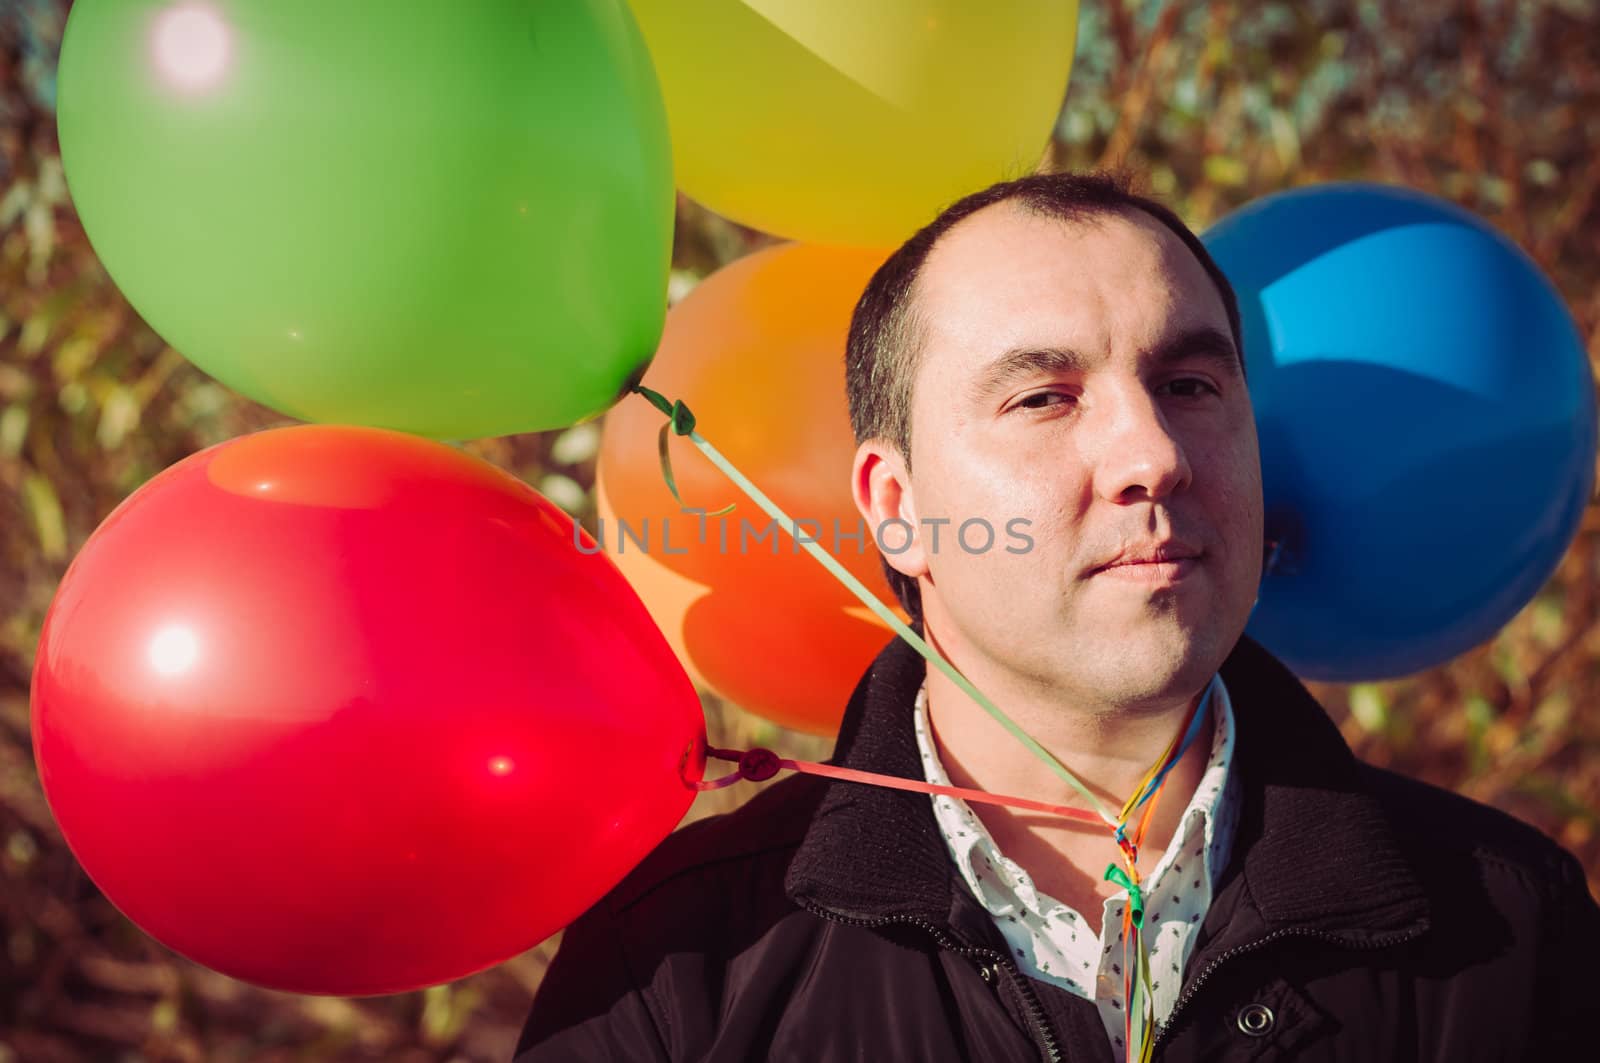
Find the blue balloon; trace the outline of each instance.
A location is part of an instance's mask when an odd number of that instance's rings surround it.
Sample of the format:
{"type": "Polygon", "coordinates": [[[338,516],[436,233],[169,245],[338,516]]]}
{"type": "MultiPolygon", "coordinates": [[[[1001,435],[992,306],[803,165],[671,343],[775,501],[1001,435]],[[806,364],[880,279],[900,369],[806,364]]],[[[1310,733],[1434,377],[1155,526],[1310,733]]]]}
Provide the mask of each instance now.
{"type": "Polygon", "coordinates": [[[1330,184],[1265,197],[1224,218],[1202,238],[1240,297],[1247,369],[1260,440],[1268,540],[1278,546],[1247,631],[1304,678],[1343,682],[1391,678],[1435,666],[1489,639],[1541,590],[1572,541],[1593,488],[1596,448],[1595,385],[1583,342],[1563,301],[1532,259],[1483,221],[1443,200],[1405,189],[1367,184],[1330,184]]]}

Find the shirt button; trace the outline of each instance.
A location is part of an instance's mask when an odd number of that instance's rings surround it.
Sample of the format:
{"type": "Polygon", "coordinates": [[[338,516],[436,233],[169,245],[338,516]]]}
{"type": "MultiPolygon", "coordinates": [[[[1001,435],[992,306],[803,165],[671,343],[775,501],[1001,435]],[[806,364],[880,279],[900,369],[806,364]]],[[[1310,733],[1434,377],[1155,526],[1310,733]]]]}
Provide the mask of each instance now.
{"type": "Polygon", "coordinates": [[[1251,1003],[1239,1012],[1236,1022],[1239,1030],[1247,1036],[1260,1038],[1268,1034],[1275,1022],[1275,1017],[1271,1009],[1259,1003],[1251,1003]]]}

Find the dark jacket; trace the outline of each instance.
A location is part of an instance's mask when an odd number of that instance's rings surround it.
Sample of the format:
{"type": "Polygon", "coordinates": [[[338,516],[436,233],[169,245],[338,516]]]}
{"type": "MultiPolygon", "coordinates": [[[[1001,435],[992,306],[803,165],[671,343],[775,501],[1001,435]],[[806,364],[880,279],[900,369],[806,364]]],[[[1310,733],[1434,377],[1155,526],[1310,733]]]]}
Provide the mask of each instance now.
{"type": "MultiPolygon", "coordinates": [[[[1221,669],[1237,715],[1236,761],[1245,784],[1236,844],[1186,968],[1179,1002],[1154,1051],[1159,1060],[1568,1060],[1600,1058],[1591,1028],[1600,1012],[1600,916],[1577,862],[1543,835],[1509,816],[1444,791],[1362,764],[1306,689],[1261,647],[1244,638],[1221,669]]],[[[925,795],[797,775],[772,784],[735,812],[694,823],[669,837],[618,887],[569,928],[527,1020],[514,1061],[646,1060],[1111,1060],[1106,1034],[1093,1004],[1019,972],[998,929],[959,879],[925,795]]],[[[882,652],[851,697],[833,763],[920,779],[910,708],[925,665],[898,637],[882,652]]]]}

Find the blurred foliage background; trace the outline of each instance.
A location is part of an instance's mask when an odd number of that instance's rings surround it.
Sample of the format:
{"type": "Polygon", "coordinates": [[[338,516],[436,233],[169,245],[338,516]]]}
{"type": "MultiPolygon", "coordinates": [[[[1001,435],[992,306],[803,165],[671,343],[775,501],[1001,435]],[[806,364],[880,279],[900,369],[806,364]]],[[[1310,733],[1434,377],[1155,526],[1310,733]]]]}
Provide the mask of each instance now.
{"type": "MultiPolygon", "coordinates": [[[[54,74],[67,0],[0,0],[0,935],[0,1063],[69,1061],[506,1060],[555,941],[477,976],[420,993],[368,999],[315,998],[258,990],[180,959],[123,920],[84,876],[56,830],[33,770],[27,692],[41,622],[66,563],[110,509],[154,473],[205,446],[286,421],[211,381],[156,336],[125,303],[88,246],[65,187],[54,127],[54,74]]],[[[1600,352],[1600,4],[1592,0],[1209,0],[1085,0],[1073,79],[1044,165],[1062,169],[1125,164],[1200,230],[1239,204],[1288,186],[1343,178],[1396,182],[1445,196],[1486,217],[1541,262],[1571,305],[1593,357],[1600,352]]],[[[1600,870],[1600,601],[1596,597],[1598,514],[1591,506],[1578,539],[1547,588],[1492,642],[1439,669],[1398,682],[1314,689],[1362,756],[1498,806],[1537,825],[1580,855],[1595,885],[1600,870]]],[[[473,441],[468,448],[522,477],[593,526],[592,476],[599,431],[593,424],[558,432],[473,441]]],[[[681,298],[703,274],[772,241],[680,199],[672,295],[681,298]]],[[[716,745],[768,744],[796,757],[826,757],[830,743],[777,729],[707,695],[708,728],[716,745]]],[[[750,796],[751,786],[704,795],[690,816],[711,814],[750,796]]]]}

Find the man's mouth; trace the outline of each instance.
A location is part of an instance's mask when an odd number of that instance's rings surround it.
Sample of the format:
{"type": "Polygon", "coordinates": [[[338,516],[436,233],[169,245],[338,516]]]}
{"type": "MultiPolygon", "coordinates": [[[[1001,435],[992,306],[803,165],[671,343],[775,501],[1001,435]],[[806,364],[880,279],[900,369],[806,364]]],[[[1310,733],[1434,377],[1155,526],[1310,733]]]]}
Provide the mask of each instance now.
{"type": "Polygon", "coordinates": [[[1159,541],[1133,544],[1093,571],[1092,575],[1101,575],[1120,580],[1155,586],[1176,584],[1192,575],[1202,560],[1202,551],[1181,540],[1168,539],[1159,541]]]}
{"type": "Polygon", "coordinates": [[[1098,569],[1094,575],[1153,586],[1175,585],[1193,575],[1200,565],[1200,557],[1174,557],[1169,560],[1157,560],[1121,562],[1098,569]]]}

